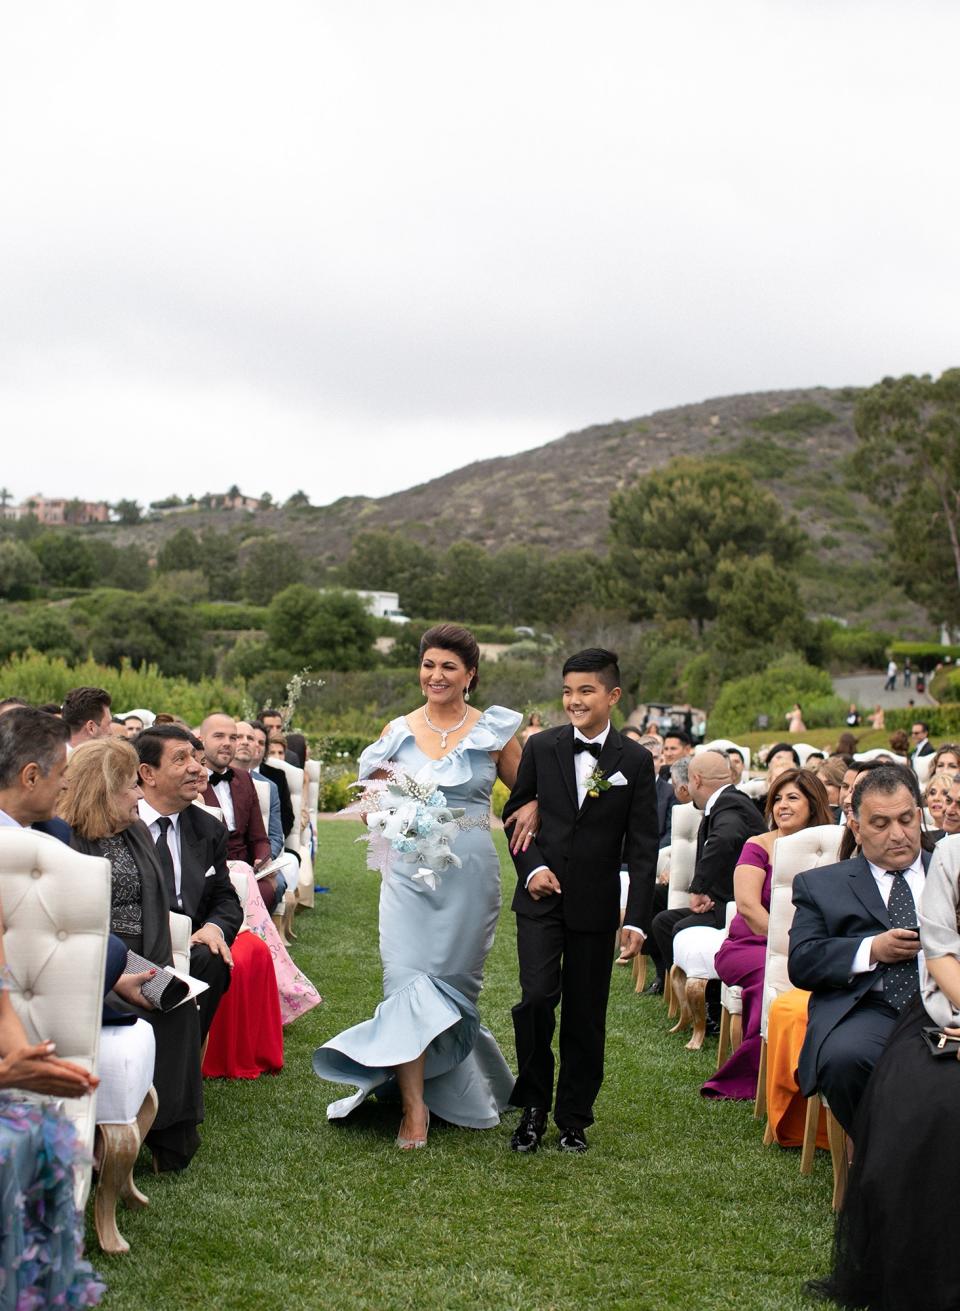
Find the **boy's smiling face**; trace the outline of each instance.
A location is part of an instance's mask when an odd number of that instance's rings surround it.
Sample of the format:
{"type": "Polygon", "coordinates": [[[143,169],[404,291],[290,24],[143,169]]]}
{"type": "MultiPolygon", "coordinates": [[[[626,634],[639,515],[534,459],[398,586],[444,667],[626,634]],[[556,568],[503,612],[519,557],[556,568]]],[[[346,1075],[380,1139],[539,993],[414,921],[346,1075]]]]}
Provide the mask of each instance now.
{"type": "Polygon", "coordinates": [[[619,687],[608,688],[595,671],[569,671],[564,677],[562,696],[564,710],[573,726],[586,738],[591,739],[603,732],[609,720],[611,707],[619,701],[622,692],[619,687]]]}

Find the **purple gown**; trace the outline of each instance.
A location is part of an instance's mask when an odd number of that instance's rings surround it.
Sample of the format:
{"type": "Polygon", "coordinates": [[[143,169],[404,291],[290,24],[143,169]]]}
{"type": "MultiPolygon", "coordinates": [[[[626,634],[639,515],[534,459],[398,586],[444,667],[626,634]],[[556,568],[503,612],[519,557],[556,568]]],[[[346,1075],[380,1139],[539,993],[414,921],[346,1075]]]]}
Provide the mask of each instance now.
{"type": "MultiPolygon", "coordinates": [[[[767,938],[753,932],[741,914],[737,913],[732,920],[728,936],[717,953],[714,966],[720,978],[728,987],[737,986],[742,989],[742,1042],[715,1075],[703,1085],[701,1092],[706,1096],[750,1101],[755,1097],[761,1049],[760,1030],[767,938]]],[[[757,841],[750,839],[745,843],[737,863],[761,869],[765,875],[761,896],[763,907],[769,911],[772,869],[767,852],[757,841]]]]}

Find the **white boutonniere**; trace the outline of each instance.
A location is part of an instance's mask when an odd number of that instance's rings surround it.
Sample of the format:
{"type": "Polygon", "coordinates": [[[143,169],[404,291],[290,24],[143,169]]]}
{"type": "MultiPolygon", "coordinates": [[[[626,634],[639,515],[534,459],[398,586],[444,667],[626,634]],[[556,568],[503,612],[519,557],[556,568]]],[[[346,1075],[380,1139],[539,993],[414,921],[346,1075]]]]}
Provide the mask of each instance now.
{"type": "Polygon", "coordinates": [[[585,784],[587,796],[593,798],[599,797],[600,793],[609,789],[612,785],[601,770],[595,767],[590,776],[586,779],[585,784]]]}

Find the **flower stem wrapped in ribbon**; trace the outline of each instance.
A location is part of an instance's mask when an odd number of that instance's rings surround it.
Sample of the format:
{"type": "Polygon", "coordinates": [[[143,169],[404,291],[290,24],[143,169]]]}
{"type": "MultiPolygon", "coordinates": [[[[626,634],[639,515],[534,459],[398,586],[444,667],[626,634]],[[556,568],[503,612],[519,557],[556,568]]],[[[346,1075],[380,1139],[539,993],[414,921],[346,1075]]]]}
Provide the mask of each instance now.
{"type": "Polygon", "coordinates": [[[388,777],[371,779],[353,786],[364,789],[362,795],[341,813],[359,814],[364,818],[369,832],[357,840],[369,842],[368,867],[386,874],[391,853],[396,853],[402,861],[417,867],[410,877],[435,891],[438,875],[450,867],[461,867],[462,862],[450,848],[459,830],[457,821],[465,811],[448,807],[443,792],[429,783],[419,783],[392,761],[383,766],[388,777]]]}

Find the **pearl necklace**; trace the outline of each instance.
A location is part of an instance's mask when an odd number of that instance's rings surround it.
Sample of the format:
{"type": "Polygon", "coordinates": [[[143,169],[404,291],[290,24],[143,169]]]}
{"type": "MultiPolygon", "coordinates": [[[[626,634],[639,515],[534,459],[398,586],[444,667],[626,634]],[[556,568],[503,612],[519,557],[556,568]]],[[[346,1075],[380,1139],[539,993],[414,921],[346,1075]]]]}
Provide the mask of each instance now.
{"type": "Polygon", "coordinates": [[[440,735],[441,752],[446,750],[448,735],[457,732],[465,723],[470,709],[466,707],[463,716],[458,723],[449,728],[444,729],[434,725],[430,719],[426,706],[424,706],[424,717],[426,724],[431,730],[440,735]]]}

